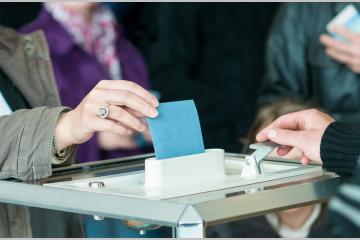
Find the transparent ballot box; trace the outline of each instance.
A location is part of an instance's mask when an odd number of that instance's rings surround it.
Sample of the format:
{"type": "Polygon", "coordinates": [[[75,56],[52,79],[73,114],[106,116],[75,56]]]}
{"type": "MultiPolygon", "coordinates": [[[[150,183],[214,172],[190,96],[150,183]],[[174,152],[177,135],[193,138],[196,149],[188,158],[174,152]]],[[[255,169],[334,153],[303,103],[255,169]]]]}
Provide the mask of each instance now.
{"type": "MultiPolygon", "coordinates": [[[[327,201],[335,192],[339,183],[339,178],[336,174],[323,170],[321,166],[313,164],[302,165],[297,161],[272,158],[265,158],[261,163],[261,175],[244,177],[241,173],[246,163],[246,155],[239,154],[225,153],[223,161],[224,174],[222,178],[209,177],[207,181],[183,180],[185,184],[181,184],[182,178],[175,174],[178,182],[169,182],[166,186],[162,187],[146,184],[146,174],[144,170],[146,160],[155,156],[151,154],[138,156],[76,165],[54,169],[52,177],[42,180],[25,182],[6,180],[0,181],[0,202],[91,215],[96,219],[111,218],[120,219],[127,223],[138,223],[131,227],[144,231],[155,229],[159,226],[167,226],[173,228],[173,237],[205,237],[205,228],[210,226],[257,216],[281,210],[327,201]]],[[[187,168],[188,174],[196,175],[197,171],[187,168]]],[[[207,171],[205,165],[201,171],[207,171]]]]}

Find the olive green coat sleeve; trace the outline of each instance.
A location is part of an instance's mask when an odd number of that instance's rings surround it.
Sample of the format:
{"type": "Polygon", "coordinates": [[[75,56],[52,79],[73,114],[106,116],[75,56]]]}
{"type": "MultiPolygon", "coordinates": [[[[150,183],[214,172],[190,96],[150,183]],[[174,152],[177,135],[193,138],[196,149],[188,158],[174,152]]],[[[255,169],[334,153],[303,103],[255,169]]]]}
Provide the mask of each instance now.
{"type": "Polygon", "coordinates": [[[52,172],[51,167],[52,163],[60,163],[52,154],[52,142],[55,125],[59,116],[67,108],[61,107],[38,107],[30,110],[26,109],[17,111],[9,115],[0,117],[1,148],[0,149],[0,178],[7,178],[12,177],[24,180],[45,178],[50,176],[52,172]]]}

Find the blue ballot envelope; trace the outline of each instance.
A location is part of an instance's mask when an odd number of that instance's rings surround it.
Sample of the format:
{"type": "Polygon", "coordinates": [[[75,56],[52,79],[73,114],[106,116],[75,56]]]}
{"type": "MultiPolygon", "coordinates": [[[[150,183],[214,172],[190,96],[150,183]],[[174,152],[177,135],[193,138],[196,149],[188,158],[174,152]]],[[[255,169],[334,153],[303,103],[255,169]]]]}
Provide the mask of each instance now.
{"type": "Polygon", "coordinates": [[[186,101],[181,101],[161,103],[157,109],[159,113],[158,117],[154,118],[148,118],[148,122],[152,138],[155,151],[156,159],[160,160],[170,158],[195,154],[204,153],[204,146],[200,123],[196,107],[193,100],[184,100],[186,101]]]}

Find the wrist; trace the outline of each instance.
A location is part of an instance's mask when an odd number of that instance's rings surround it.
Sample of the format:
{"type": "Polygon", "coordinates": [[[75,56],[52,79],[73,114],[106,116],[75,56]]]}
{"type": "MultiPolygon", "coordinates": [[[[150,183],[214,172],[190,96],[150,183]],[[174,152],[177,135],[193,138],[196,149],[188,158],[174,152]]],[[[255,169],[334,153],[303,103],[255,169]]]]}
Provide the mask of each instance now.
{"type": "Polygon", "coordinates": [[[325,131],[323,137],[321,141],[320,150],[321,157],[323,160],[323,165],[327,170],[335,172],[340,175],[347,175],[352,174],[356,167],[356,163],[359,156],[360,152],[358,147],[360,142],[360,132],[357,126],[353,126],[349,124],[340,122],[334,122],[329,125],[325,131]]]}
{"type": "Polygon", "coordinates": [[[70,120],[72,111],[69,111],[60,115],[55,128],[55,139],[57,146],[57,147],[60,151],[72,145],[77,144],[75,140],[72,135],[72,130],[70,129],[72,125],[70,120]]]}

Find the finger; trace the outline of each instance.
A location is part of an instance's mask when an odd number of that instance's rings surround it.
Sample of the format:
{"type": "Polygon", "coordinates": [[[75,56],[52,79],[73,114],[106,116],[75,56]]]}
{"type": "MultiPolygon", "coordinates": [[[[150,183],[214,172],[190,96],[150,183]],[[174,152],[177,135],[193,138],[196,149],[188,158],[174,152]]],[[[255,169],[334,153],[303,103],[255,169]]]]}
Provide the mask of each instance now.
{"type": "Polygon", "coordinates": [[[304,165],[306,165],[310,163],[310,159],[308,158],[303,154],[301,159],[301,163],[304,165]]]}
{"type": "Polygon", "coordinates": [[[95,98],[100,99],[110,105],[112,105],[125,106],[145,115],[145,116],[153,118],[157,116],[158,114],[157,110],[149,103],[142,98],[128,91],[124,90],[112,90],[108,89],[104,90],[103,89],[101,90],[97,90],[95,98]]]}
{"type": "Polygon", "coordinates": [[[159,103],[157,98],[148,91],[144,89],[144,88],[133,82],[124,80],[103,80],[98,83],[96,87],[99,88],[103,89],[124,90],[132,93],[138,96],[143,98],[150,103],[155,107],[159,106],[159,103]]]}
{"type": "Polygon", "coordinates": [[[108,118],[112,120],[114,120],[121,123],[121,125],[125,125],[129,128],[131,128],[137,131],[141,132],[145,131],[146,127],[140,120],[136,118],[132,115],[120,107],[112,105],[110,105],[109,108],[109,113],[108,118]]]}
{"type": "Polygon", "coordinates": [[[277,148],[277,154],[280,156],[284,156],[288,154],[293,148],[294,147],[286,146],[281,146],[277,148]]]}
{"type": "Polygon", "coordinates": [[[330,48],[327,48],[326,51],[327,55],[328,55],[332,58],[341,63],[350,64],[351,64],[353,58],[351,56],[340,51],[335,50],[330,48]]]}
{"type": "Polygon", "coordinates": [[[102,119],[98,117],[94,117],[96,118],[92,121],[92,127],[94,131],[106,132],[113,133],[121,135],[128,135],[132,134],[133,131],[121,125],[120,125],[113,121],[109,119],[102,119]]]}
{"type": "Polygon", "coordinates": [[[360,73],[360,65],[347,65],[348,68],[352,70],[352,71],[356,73],[360,73]]]}
{"type": "Polygon", "coordinates": [[[334,32],[344,37],[351,42],[353,42],[360,43],[360,38],[359,34],[355,33],[352,32],[348,30],[344,27],[340,26],[335,26],[333,29],[334,32]]]}
{"type": "Polygon", "coordinates": [[[306,143],[306,138],[303,131],[296,131],[284,129],[273,129],[268,132],[268,138],[272,141],[278,144],[291,147],[296,147],[300,149],[302,151],[304,151],[304,147],[306,143]]]}
{"type": "Polygon", "coordinates": [[[268,132],[272,129],[277,128],[285,129],[300,130],[304,128],[304,125],[303,120],[309,110],[303,110],[305,111],[301,111],[287,114],[282,116],[278,118],[272,123],[259,132],[256,137],[257,141],[261,142],[269,140],[268,136],[268,132]]]}
{"type": "Polygon", "coordinates": [[[142,118],[146,117],[145,115],[137,111],[132,109],[125,106],[121,108],[125,109],[124,110],[128,112],[132,115],[138,118],[142,118]]]}
{"type": "Polygon", "coordinates": [[[345,53],[345,54],[352,55],[353,51],[352,45],[348,43],[345,43],[341,41],[336,40],[329,36],[330,35],[322,34],[320,38],[320,42],[326,46],[328,48],[345,53]]]}

